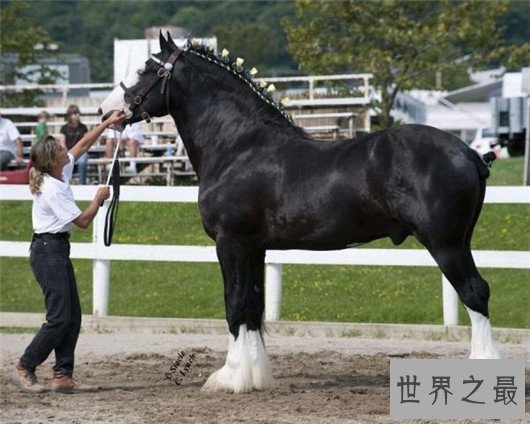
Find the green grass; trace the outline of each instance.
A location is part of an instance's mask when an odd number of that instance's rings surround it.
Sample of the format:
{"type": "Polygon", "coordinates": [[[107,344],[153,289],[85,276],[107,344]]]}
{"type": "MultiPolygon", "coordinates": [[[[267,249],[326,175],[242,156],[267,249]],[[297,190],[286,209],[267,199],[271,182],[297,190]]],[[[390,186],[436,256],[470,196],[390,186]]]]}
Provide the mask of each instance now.
{"type": "MultiPolygon", "coordinates": [[[[441,273],[435,267],[386,267],[285,265],[283,275],[282,319],[354,322],[442,323],[441,292],[441,273]]],[[[219,266],[214,264],[126,261],[112,261],[109,315],[167,317],[224,318],[223,292],[219,266]]],[[[212,245],[213,243],[204,233],[196,204],[133,203],[123,202],[120,208],[114,243],[125,243],[195,245],[212,245]]],[[[530,250],[530,205],[485,204],[472,241],[474,249],[515,250],[530,250]]],[[[490,309],[493,326],[530,328],[528,301],[530,290],[530,270],[481,269],[482,276],[490,283],[492,295],[490,309]]],[[[0,261],[0,311],[44,312],[42,293],[31,272],[27,259],[2,257],[0,261]]],[[[0,240],[28,240],[31,235],[31,202],[0,202],[0,240]]],[[[88,260],[73,260],[84,313],[90,313],[92,309],[92,263],[88,260]]],[[[494,162],[491,181],[515,186],[517,174],[522,176],[522,160],[518,158],[494,162]]],[[[75,229],[72,233],[72,242],[91,242],[92,231],[75,229]]],[[[365,246],[369,248],[395,248],[388,240],[379,240],[365,246]]],[[[400,248],[422,248],[415,239],[409,238],[400,248]]],[[[468,323],[467,315],[461,307],[461,323],[468,323]]],[[[83,208],[87,203],[79,202],[83,208]]]]}
{"type": "Polygon", "coordinates": [[[490,172],[490,176],[488,180],[488,185],[517,186],[523,185],[524,161],[524,157],[513,158],[496,160],[492,165],[490,172]]]}
{"type": "MultiPolygon", "coordinates": [[[[197,204],[181,203],[122,202],[119,206],[118,220],[112,243],[155,244],[199,245],[210,245],[214,242],[205,234],[200,219],[197,204]]],[[[31,201],[1,201],[0,206],[0,239],[18,241],[29,240],[32,234],[31,215],[31,201]]],[[[86,230],[82,230],[76,227],[71,231],[71,242],[92,242],[92,226],[86,230]]],[[[78,202],[78,206],[82,209],[87,206],[87,202],[78,202]]]]}
{"type": "Polygon", "coordinates": [[[39,327],[0,327],[0,334],[15,334],[26,333],[35,334],[39,329],[39,327]]]}
{"type": "MultiPolygon", "coordinates": [[[[109,310],[109,315],[131,316],[209,318],[224,318],[223,291],[219,266],[213,263],[208,264],[129,261],[112,261],[109,310]]],[[[2,258],[0,262],[2,270],[2,284],[0,288],[0,310],[12,312],[44,312],[44,302],[40,289],[31,272],[27,258],[2,258]],[[13,270],[12,276],[6,274],[4,270],[13,270]]],[[[73,260],[74,268],[78,284],[78,289],[83,313],[92,313],[92,260],[73,260]]]]}
{"type": "MultiPolygon", "coordinates": [[[[437,268],[403,267],[296,266],[284,266],[282,319],[351,322],[427,323],[442,324],[441,274],[437,268]]],[[[525,270],[500,269],[481,269],[482,276],[489,282],[492,295],[490,304],[493,326],[530,328],[530,314],[528,310],[528,300],[530,272],[525,270]]],[[[460,306],[460,322],[464,324],[469,323],[467,313],[460,306]]]]}

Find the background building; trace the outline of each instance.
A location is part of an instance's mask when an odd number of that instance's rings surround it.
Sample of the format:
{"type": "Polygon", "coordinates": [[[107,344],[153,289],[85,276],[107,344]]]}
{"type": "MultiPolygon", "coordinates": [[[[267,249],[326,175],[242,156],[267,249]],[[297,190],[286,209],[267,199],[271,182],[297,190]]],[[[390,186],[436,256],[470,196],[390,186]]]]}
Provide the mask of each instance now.
{"type": "MultiPolygon", "coordinates": [[[[164,36],[168,30],[177,46],[183,48],[186,44],[188,40],[188,36],[187,32],[184,28],[176,27],[152,27],[146,29],[145,33],[146,37],[143,39],[114,39],[114,83],[117,84],[127,76],[141,68],[152,53],[156,53],[160,50],[159,41],[159,31],[162,30],[164,36]]],[[[199,41],[207,45],[212,45],[215,51],[217,51],[217,37],[210,37],[208,38],[198,38],[199,41]]]]}
{"type": "Polygon", "coordinates": [[[415,90],[398,94],[395,101],[392,116],[403,123],[418,123],[432,126],[453,133],[469,144],[486,133],[494,137],[501,137],[499,133],[499,127],[507,127],[498,123],[499,113],[510,116],[513,123],[511,133],[520,133],[524,127],[525,113],[524,106],[519,108],[514,106],[510,115],[509,105],[524,104],[523,99],[530,96],[530,68],[525,68],[520,72],[505,72],[501,70],[482,72],[476,75],[474,79],[479,83],[450,92],[415,90]],[[495,99],[514,99],[510,101],[500,101],[495,99]]]}

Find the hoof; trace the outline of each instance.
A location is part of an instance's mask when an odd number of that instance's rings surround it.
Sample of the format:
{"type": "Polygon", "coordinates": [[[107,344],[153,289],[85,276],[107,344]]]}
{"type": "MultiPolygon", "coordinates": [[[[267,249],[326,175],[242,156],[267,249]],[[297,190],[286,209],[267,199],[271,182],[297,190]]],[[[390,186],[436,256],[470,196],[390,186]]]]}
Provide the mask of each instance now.
{"type": "Polygon", "coordinates": [[[489,319],[483,315],[466,307],[471,320],[472,328],[471,353],[469,359],[501,359],[501,356],[496,346],[492,333],[489,319]]]}
{"type": "Polygon", "coordinates": [[[495,347],[496,346],[493,346],[489,349],[478,352],[471,352],[469,359],[502,359],[502,356],[495,347]]]}
{"type": "Polygon", "coordinates": [[[274,388],[274,380],[268,357],[267,356],[260,333],[257,331],[246,331],[246,325],[242,324],[240,328],[237,340],[230,334],[230,338],[229,347],[225,364],[222,368],[212,374],[201,389],[202,392],[211,392],[247,393],[253,390],[266,390],[274,388]]]}

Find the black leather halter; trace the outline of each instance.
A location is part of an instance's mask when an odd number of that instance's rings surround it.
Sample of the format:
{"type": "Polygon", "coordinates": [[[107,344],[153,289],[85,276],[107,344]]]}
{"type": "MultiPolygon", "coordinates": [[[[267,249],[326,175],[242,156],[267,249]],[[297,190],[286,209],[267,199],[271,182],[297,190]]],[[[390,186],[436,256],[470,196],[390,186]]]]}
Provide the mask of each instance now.
{"type": "MultiPolygon", "coordinates": [[[[159,80],[163,79],[160,95],[166,93],[166,105],[168,115],[169,113],[169,87],[168,82],[171,77],[172,71],[175,63],[182,52],[182,50],[177,48],[168,58],[165,63],[153,56],[150,58],[161,67],[158,70],[155,74],[149,76],[145,84],[136,91],[133,91],[132,88],[127,88],[123,82],[120,82],[120,87],[125,91],[125,97],[128,97],[131,101],[129,108],[132,111],[142,105],[145,97],[159,80]]],[[[142,119],[146,120],[149,124],[150,120],[150,117],[148,113],[140,108],[142,119]]]]}

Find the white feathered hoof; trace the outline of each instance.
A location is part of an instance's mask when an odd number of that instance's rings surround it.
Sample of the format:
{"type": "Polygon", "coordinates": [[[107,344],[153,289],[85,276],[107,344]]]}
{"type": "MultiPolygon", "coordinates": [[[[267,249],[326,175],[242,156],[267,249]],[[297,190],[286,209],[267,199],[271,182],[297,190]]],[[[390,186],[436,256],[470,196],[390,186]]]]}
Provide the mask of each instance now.
{"type": "Polygon", "coordinates": [[[240,326],[239,333],[237,340],[230,333],[229,346],[226,361],[224,366],[210,376],[200,391],[207,392],[216,392],[223,391],[233,393],[245,393],[255,390],[265,390],[274,388],[274,380],[268,357],[265,350],[261,336],[259,331],[247,331],[245,323],[240,326]]]}
{"type": "Polygon", "coordinates": [[[466,307],[472,326],[472,334],[471,353],[469,359],[500,359],[502,357],[498,350],[492,335],[490,320],[480,313],[472,310],[466,307]]]}

